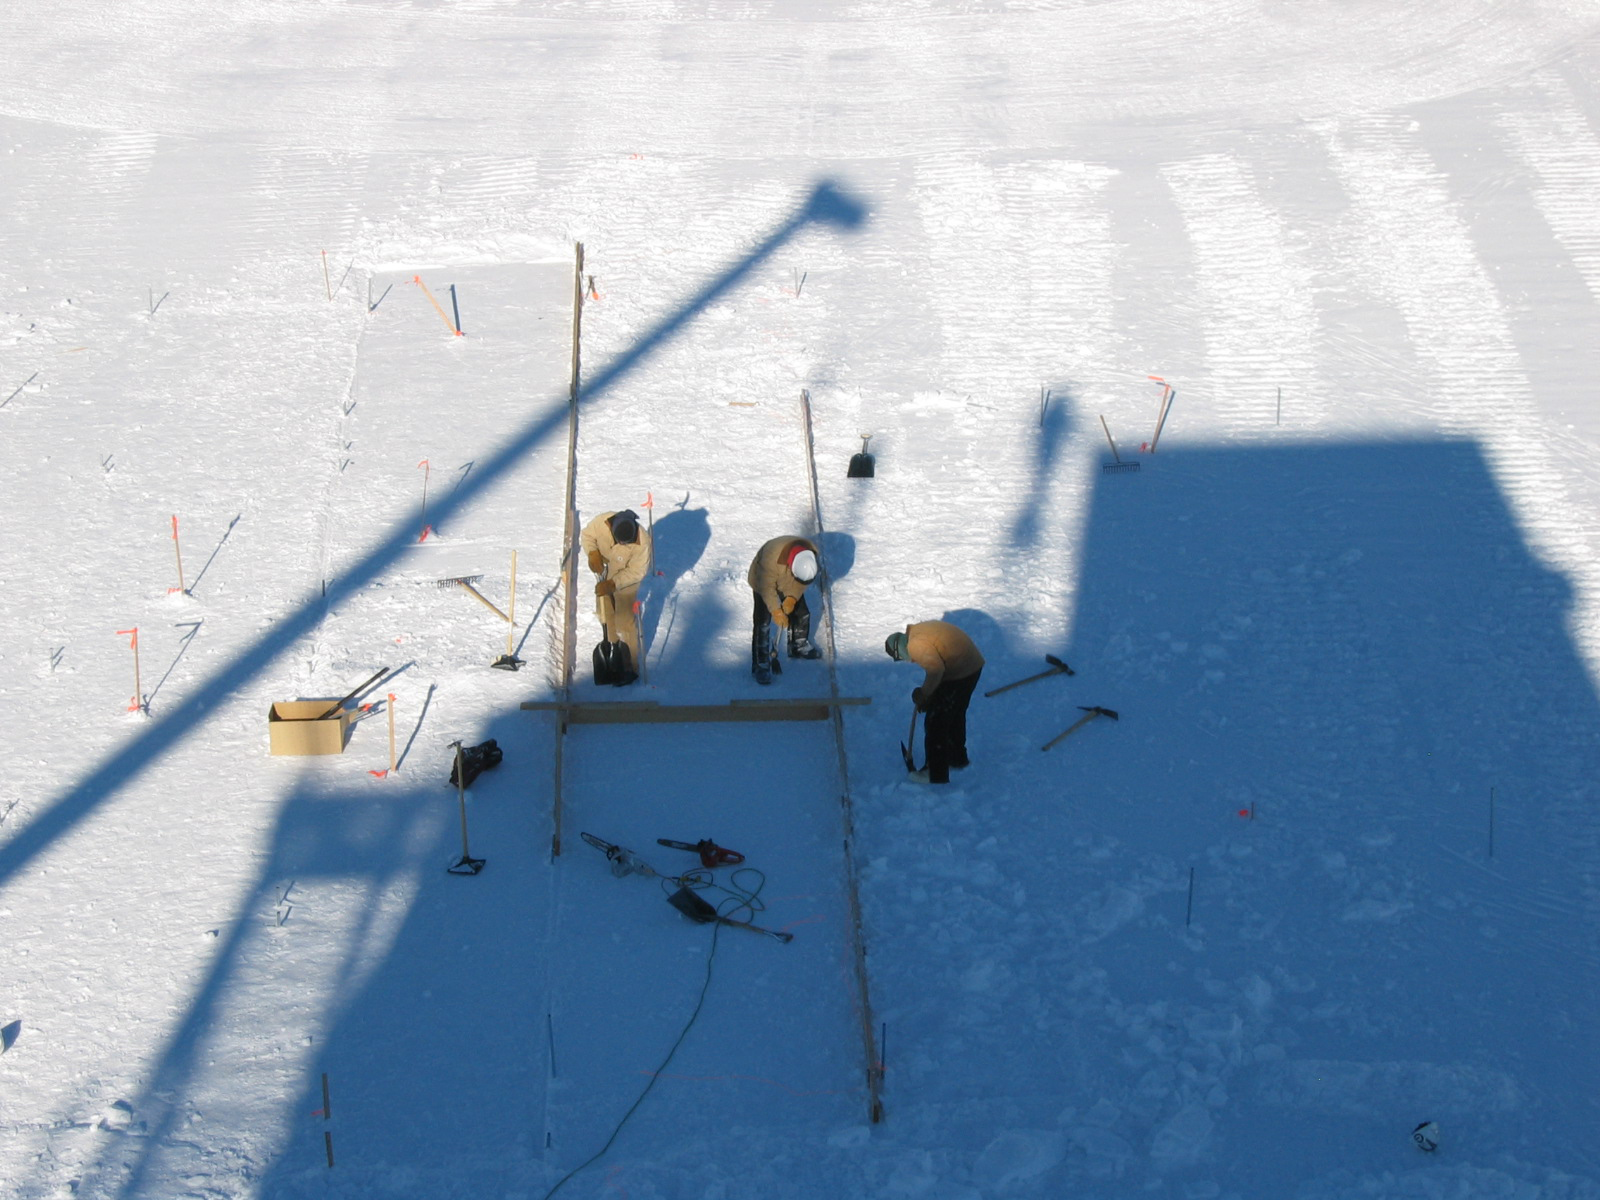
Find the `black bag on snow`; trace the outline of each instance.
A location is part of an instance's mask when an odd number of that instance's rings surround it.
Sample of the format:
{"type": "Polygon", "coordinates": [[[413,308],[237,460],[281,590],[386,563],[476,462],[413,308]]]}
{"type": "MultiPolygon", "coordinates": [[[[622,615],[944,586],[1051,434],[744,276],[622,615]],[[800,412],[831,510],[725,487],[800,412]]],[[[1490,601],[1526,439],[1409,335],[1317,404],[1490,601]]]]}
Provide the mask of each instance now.
{"type": "Polygon", "coordinates": [[[503,760],[503,754],[495,739],[489,739],[476,746],[462,748],[459,760],[453,759],[449,783],[453,786],[469,787],[481,772],[497,765],[503,760]],[[458,784],[457,762],[460,763],[465,779],[464,784],[458,784]]]}

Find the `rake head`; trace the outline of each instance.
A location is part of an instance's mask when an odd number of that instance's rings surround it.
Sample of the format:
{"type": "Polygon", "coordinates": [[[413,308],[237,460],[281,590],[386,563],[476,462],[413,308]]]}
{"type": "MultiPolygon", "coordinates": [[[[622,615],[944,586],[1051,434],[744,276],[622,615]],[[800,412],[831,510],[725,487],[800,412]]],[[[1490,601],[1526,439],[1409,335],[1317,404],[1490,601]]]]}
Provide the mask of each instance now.
{"type": "Polygon", "coordinates": [[[1141,466],[1140,462],[1129,460],[1102,464],[1102,473],[1127,473],[1139,471],[1141,466]]]}

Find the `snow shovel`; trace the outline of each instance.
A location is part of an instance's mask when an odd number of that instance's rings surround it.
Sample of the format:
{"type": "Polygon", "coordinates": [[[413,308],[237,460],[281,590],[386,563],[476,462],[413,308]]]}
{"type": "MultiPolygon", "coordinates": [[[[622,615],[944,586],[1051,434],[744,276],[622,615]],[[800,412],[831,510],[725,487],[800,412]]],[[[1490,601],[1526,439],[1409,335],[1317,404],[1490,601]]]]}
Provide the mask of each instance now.
{"type": "Polygon", "coordinates": [[[875,474],[875,458],[866,451],[872,434],[862,434],[863,445],[861,451],[853,455],[849,461],[847,472],[847,478],[873,478],[875,474]]]}
{"type": "Polygon", "coordinates": [[[457,782],[458,798],[463,842],[462,847],[463,852],[461,858],[447,868],[448,873],[459,875],[478,875],[487,863],[485,859],[471,857],[468,845],[468,831],[465,798],[466,774],[464,767],[462,743],[458,741],[452,744],[456,752],[455,773],[457,782]]]}
{"type": "Polygon", "coordinates": [[[316,719],[321,720],[334,716],[345,704],[363,691],[372,684],[388,673],[389,668],[385,667],[380,669],[372,676],[360,684],[345,696],[336,702],[316,719]]]}
{"type": "Polygon", "coordinates": [[[908,742],[900,745],[901,754],[908,772],[916,772],[914,761],[913,751],[917,718],[919,710],[914,706],[908,736],[908,742]]]}
{"type": "Polygon", "coordinates": [[[984,697],[991,697],[1035,681],[1057,674],[1075,675],[1074,671],[1063,660],[1048,654],[1044,656],[1051,669],[1008,684],[984,693],[984,697]]]}
{"type": "Polygon", "coordinates": [[[1089,722],[1098,717],[1104,716],[1114,720],[1119,720],[1118,712],[1097,706],[1077,706],[1086,713],[1086,717],[1081,718],[1066,730],[1045,744],[1041,749],[1046,751],[1089,722]]]}
{"type": "Polygon", "coordinates": [[[669,903],[687,917],[698,923],[716,923],[744,928],[785,943],[793,941],[793,934],[786,931],[767,929],[746,921],[720,915],[710,903],[686,886],[682,886],[668,897],[669,903]]]}

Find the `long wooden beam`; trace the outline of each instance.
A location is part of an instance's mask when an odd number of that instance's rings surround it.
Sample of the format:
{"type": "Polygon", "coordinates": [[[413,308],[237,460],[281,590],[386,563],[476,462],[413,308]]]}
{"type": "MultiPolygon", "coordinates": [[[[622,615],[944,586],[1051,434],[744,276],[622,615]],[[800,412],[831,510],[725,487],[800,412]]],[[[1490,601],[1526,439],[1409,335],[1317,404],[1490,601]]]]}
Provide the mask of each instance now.
{"type": "Polygon", "coordinates": [[[839,707],[871,704],[868,697],[822,697],[816,698],[737,700],[718,705],[664,704],[654,701],[535,701],[521,703],[521,709],[527,711],[547,711],[557,713],[563,725],[805,721],[810,720],[828,720],[839,707]]]}

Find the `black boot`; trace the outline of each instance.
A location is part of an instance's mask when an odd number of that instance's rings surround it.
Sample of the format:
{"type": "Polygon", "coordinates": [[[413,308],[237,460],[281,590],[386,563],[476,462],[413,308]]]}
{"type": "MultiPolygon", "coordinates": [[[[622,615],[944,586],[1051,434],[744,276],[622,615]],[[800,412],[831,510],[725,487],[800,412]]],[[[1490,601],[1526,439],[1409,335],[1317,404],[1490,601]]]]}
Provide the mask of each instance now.
{"type": "Polygon", "coordinates": [[[752,670],[758,684],[770,685],[772,681],[772,667],[770,623],[758,620],[753,624],[752,639],[752,670]]]}
{"type": "Polygon", "coordinates": [[[811,660],[821,658],[821,651],[809,640],[810,624],[810,613],[802,604],[792,612],[788,629],[788,657],[811,660]]]}

